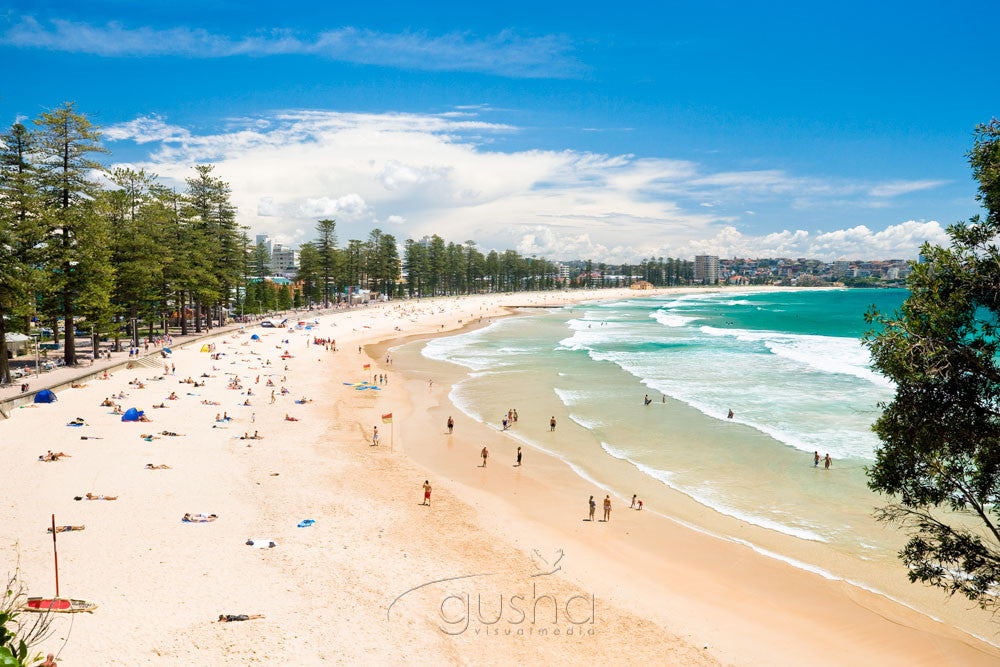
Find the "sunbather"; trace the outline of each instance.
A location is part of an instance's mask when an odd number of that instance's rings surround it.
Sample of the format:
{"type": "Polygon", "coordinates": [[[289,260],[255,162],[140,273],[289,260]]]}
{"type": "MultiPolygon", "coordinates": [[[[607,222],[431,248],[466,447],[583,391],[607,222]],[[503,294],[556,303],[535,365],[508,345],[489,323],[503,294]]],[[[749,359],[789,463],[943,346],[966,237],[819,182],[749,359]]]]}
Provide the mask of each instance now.
{"type": "Polygon", "coordinates": [[[226,615],[219,615],[218,622],[222,623],[229,622],[245,621],[264,618],[264,615],[260,614],[245,615],[247,614],[233,615],[230,614],[226,615]]]}
{"type": "Polygon", "coordinates": [[[71,456],[62,452],[54,453],[49,449],[48,452],[44,455],[39,456],[39,461],[44,461],[48,462],[57,461],[63,457],[69,457],[71,456]]]}
{"type": "Polygon", "coordinates": [[[153,470],[170,469],[172,468],[169,465],[163,464],[156,465],[149,463],[145,465],[145,469],[153,470]]]}
{"type": "MultiPolygon", "coordinates": [[[[55,531],[57,533],[69,532],[76,531],[81,531],[85,529],[84,525],[75,526],[73,525],[66,525],[64,526],[56,526],[55,531]]],[[[47,533],[52,534],[52,527],[47,527],[47,533]]]]}
{"type": "Polygon", "coordinates": [[[205,522],[213,522],[218,518],[216,514],[196,514],[186,513],[181,520],[184,522],[192,522],[196,523],[205,522]]]}
{"type": "Polygon", "coordinates": [[[160,403],[162,404],[155,404],[152,406],[154,409],[161,408],[166,408],[165,403],[160,403]]]}
{"type": "Polygon", "coordinates": [[[297,418],[292,417],[288,414],[286,412],[285,419],[287,421],[299,421],[299,419],[297,418]]]}
{"type": "Polygon", "coordinates": [[[118,496],[96,495],[88,492],[84,497],[88,500],[102,500],[113,501],[118,499],[118,496]]]}
{"type": "Polygon", "coordinates": [[[180,434],[175,432],[163,430],[160,434],[164,436],[169,436],[173,437],[182,436],[185,434],[180,434]]]}
{"type": "Polygon", "coordinates": [[[148,418],[145,414],[140,414],[138,418],[139,423],[140,422],[151,422],[152,420],[148,418]]]}
{"type": "Polygon", "coordinates": [[[148,442],[150,442],[155,439],[160,439],[160,437],[152,434],[142,434],[141,433],[140,438],[148,442]]]}

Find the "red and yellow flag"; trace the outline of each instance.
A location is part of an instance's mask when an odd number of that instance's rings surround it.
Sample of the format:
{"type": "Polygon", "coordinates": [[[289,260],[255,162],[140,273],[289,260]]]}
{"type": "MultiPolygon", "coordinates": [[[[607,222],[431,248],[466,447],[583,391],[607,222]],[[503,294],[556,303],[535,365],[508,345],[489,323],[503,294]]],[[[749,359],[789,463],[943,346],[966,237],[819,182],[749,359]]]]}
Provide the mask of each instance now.
{"type": "Polygon", "coordinates": [[[382,422],[385,423],[392,423],[392,413],[387,413],[382,415],[382,422]]]}
{"type": "Polygon", "coordinates": [[[363,366],[363,370],[368,370],[371,368],[371,364],[364,364],[363,366]]]}

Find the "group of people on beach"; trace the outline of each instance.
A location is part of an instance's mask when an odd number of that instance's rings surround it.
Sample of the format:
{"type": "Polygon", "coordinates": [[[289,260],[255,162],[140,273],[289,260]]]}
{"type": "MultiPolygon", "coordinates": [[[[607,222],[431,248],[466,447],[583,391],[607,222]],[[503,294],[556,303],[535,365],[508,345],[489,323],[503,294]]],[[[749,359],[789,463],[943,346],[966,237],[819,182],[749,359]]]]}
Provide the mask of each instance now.
{"type": "MultiPolygon", "coordinates": [[[[612,508],[611,500],[609,494],[606,494],[603,504],[603,517],[602,522],[609,522],[612,508]]],[[[593,495],[591,495],[588,502],[589,516],[588,520],[592,522],[595,521],[596,502],[593,495]]]]}
{"type": "Polygon", "coordinates": [[[516,409],[511,408],[502,418],[501,422],[502,424],[502,430],[506,431],[515,424],[518,420],[518,414],[516,409]]]}
{"type": "Polygon", "coordinates": [[[818,467],[821,460],[823,461],[825,469],[830,469],[832,465],[832,460],[828,452],[822,460],[818,452],[819,451],[814,451],[814,467],[818,467]]]}

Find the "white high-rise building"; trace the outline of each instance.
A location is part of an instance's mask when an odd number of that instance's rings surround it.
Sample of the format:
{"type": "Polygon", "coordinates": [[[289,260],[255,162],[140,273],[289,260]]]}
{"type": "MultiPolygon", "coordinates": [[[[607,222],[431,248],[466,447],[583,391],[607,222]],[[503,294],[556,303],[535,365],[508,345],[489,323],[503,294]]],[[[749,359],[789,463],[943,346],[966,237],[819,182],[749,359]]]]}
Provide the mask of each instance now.
{"type": "Polygon", "coordinates": [[[271,252],[271,272],[274,274],[288,276],[295,273],[298,265],[298,260],[299,252],[291,248],[288,248],[280,244],[273,244],[273,248],[271,252]]]}
{"type": "Polygon", "coordinates": [[[719,281],[719,256],[700,255],[695,257],[694,276],[695,281],[705,284],[717,284],[719,281]]]}

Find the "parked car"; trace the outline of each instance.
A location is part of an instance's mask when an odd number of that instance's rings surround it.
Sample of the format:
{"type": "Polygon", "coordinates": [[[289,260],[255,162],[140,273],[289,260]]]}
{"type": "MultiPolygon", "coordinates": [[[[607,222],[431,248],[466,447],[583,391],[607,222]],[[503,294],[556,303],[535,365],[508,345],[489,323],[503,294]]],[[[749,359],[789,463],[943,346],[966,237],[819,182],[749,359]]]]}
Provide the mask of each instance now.
{"type": "Polygon", "coordinates": [[[263,320],[261,323],[261,327],[266,328],[275,328],[275,325],[272,321],[268,320],[263,320]]]}

